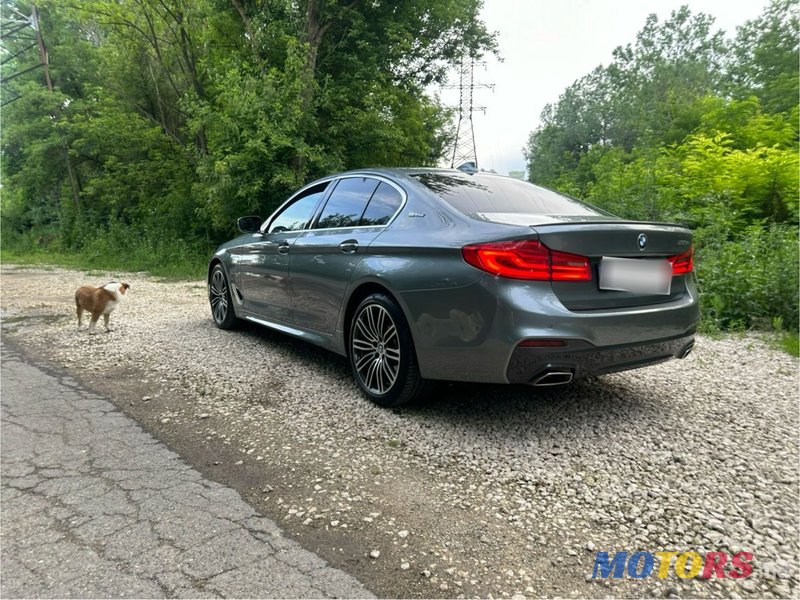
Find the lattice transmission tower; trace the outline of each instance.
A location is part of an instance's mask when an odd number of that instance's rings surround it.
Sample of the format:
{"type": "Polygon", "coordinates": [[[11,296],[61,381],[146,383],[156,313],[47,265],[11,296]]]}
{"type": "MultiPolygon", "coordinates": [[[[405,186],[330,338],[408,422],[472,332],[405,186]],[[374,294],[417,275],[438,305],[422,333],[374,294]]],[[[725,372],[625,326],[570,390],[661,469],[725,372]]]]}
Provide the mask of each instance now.
{"type": "Polygon", "coordinates": [[[476,61],[465,52],[461,58],[459,66],[459,83],[455,85],[449,85],[444,87],[459,89],[459,104],[457,128],[454,143],[451,164],[452,169],[471,162],[476,171],[478,167],[477,154],[472,115],[477,110],[485,113],[486,107],[474,105],[474,93],[477,88],[494,89],[494,84],[476,83],[474,79],[474,73],[475,67],[485,67],[486,63],[476,61]]]}
{"type": "Polygon", "coordinates": [[[39,13],[36,5],[31,5],[30,15],[23,14],[8,2],[0,2],[0,68],[0,88],[2,92],[2,106],[20,98],[6,85],[17,78],[38,68],[43,68],[45,83],[49,91],[54,91],[49,69],[49,56],[43,40],[39,24],[39,13]],[[31,50],[38,47],[38,61],[30,61],[31,50]],[[9,74],[8,69],[13,69],[9,74]]]}

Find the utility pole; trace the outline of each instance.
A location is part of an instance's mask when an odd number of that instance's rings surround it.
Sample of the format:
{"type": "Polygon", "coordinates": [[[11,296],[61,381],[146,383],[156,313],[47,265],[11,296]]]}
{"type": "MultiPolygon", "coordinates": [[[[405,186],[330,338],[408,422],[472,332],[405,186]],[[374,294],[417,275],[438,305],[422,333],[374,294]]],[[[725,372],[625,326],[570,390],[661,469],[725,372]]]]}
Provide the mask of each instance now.
{"type": "Polygon", "coordinates": [[[451,88],[457,88],[459,92],[459,106],[457,127],[451,162],[451,169],[471,164],[474,170],[478,170],[478,162],[472,115],[477,110],[485,113],[486,107],[474,105],[474,92],[476,88],[483,88],[494,89],[494,84],[476,83],[474,79],[474,70],[476,66],[485,66],[485,62],[477,62],[465,52],[461,58],[459,66],[459,81],[458,85],[444,86],[451,88]]]}

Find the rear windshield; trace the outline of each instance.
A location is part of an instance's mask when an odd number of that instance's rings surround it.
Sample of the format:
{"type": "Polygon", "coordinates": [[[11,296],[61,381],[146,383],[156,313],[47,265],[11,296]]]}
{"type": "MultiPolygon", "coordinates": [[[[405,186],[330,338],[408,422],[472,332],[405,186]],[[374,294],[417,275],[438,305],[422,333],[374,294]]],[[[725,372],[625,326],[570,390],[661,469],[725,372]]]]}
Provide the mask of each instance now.
{"type": "Polygon", "coordinates": [[[574,215],[607,216],[608,213],[567,196],[520,180],[493,175],[478,173],[472,175],[456,173],[420,173],[412,176],[455,208],[467,214],[506,213],[514,214],[565,215],[574,215]]]}

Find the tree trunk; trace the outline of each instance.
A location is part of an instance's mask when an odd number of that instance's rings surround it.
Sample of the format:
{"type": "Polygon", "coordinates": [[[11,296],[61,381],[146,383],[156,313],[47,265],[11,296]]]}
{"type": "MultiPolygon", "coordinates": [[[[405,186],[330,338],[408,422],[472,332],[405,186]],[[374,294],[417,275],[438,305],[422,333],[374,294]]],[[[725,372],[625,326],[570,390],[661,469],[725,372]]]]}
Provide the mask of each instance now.
{"type": "MultiPolygon", "coordinates": [[[[37,24],[35,31],[35,35],[40,57],[40,61],[43,67],[45,83],[49,92],[53,92],[54,90],[49,68],[49,56],[42,35],[38,8],[34,5],[31,7],[34,19],[37,24]]],[[[77,212],[80,212],[80,188],[78,180],[72,166],[67,143],[62,141],[62,149],[71,189],[72,198],[77,212]]],[[[52,115],[56,117],[59,115],[52,115]]]]}

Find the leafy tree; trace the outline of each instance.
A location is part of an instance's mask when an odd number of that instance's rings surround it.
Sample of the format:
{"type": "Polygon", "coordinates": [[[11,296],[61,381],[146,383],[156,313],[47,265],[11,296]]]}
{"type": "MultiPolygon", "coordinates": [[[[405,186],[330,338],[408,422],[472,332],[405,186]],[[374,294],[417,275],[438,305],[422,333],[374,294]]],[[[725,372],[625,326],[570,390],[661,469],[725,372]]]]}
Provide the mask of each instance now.
{"type": "MultiPolygon", "coordinates": [[[[362,166],[429,164],[438,161],[450,138],[449,111],[423,91],[466,51],[475,56],[495,51],[495,41],[478,17],[481,0],[403,0],[396,2],[313,0],[40,0],[41,28],[50,52],[53,92],[46,90],[35,70],[12,83],[21,98],[4,108],[2,136],[3,246],[45,242],[53,249],[72,252],[110,251],[124,237],[126,258],[134,254],[153,264],[195,252],[198,264],[205,261],[208,246],[229,237],[240,213],[269,213],[293,188],[322,173],[362,166]]],[[[32,6],[22,0],[2,0],[27,15],[32,6]]]]}
{"type": "Polygon", "coordinates": [[[758,97],[767,111],[771,113],[787,112],[797,105],[799,84],[798,77],[798,4],[792,0],[773,0],[758,19],[749,21],[737,29],[730,69],[733,90],[741,97],[753,95],[758,97]]]}
{"type": "Polygon", "coordinates": [[[728,43],[706,15],[692,15],[684,6],[662,24],[651,15],[633,45],[617,48],[610,66],[599,67],[567,88],[558,101],[543,110],[540,126],[531,134],[526,152],[530,180],[578,195],[625,218],[676,221],[694,227],[706,325],[712,327],[744,327],[769,324],[773,317],[788,327],[797,328],[798,210],[798,24],[796,3],[786,0],[773,0],[760,17],[739,27],[735,39],[728,43]]]}

